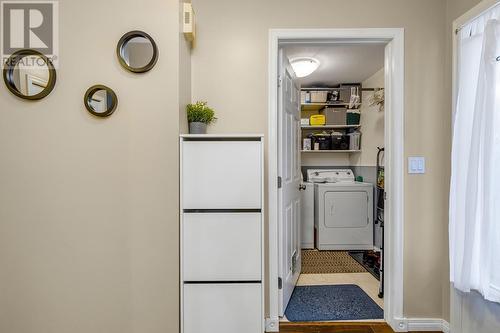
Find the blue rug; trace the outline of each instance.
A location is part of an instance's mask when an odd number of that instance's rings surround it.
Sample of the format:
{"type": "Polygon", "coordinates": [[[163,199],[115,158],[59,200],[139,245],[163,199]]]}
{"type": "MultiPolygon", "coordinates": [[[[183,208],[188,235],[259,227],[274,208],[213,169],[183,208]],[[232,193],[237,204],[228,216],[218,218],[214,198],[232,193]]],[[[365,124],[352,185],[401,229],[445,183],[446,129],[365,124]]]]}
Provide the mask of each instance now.
{"type": "Polygon", "coordinates": [[[358,285],[322,285],[318,286],[299,286],[295,288],[285,312],[286,318],[292,322],[347,320],[383,319],[383,311],[358,285]]]}

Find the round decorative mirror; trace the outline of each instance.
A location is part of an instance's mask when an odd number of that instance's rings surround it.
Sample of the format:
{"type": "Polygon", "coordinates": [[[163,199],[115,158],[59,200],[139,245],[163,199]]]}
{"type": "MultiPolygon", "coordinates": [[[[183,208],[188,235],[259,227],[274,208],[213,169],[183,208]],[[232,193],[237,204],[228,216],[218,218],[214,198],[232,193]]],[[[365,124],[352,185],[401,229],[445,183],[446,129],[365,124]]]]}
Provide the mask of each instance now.
{"type": "Polygon", "coordinates": [[[117,96],[114,91],[110,88],[103,85],[96,85],[89,88],[85,94],[84,101],[85,106],[88,111],[93,115],[99,117],[107,117],[111,115],[115,110],[117,106],[118,102],[117,96]]]}
{"type": "Polygon", "coordinates": [[[3,75],[4,82],[9,90],[15,95],[21,98],[29,100],[38,100],[48,96],[55,87],[56,79],[56,71],[51,61],[44,55],[37,51],[29,49],[25,49],[16,52],[10,56],[4,64],[3,75]]]}
{"type": "Polygon", "coordinates": [[[120,63],[125,69],[135,73],[144,73],[152,69],[155,65],[158,59],[158,49],[153,39],[147,33],[140,31],[131,31],[123,36],[118,43],[116,52],[120,63]]]}

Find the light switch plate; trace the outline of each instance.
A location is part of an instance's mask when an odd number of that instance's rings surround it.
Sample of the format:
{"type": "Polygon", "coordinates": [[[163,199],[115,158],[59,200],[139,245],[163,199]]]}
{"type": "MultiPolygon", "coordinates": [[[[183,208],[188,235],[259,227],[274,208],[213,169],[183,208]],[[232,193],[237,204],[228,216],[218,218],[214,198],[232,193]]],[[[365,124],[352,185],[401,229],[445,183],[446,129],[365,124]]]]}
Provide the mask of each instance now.
{"type": "Polygon", "coordinates": [[[411,174],[424,174],[425,172],[425,157],[408,157],[408,173],[411,174]]]}

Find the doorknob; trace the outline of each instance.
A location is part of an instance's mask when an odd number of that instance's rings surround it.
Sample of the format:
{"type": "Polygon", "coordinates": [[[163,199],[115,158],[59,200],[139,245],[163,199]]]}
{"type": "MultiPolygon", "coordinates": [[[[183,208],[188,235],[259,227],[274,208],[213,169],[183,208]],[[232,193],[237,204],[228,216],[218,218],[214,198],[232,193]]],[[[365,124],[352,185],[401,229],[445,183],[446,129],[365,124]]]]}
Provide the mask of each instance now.
{"type": "Polygon", "coordinates": [[[299,184],[299,191],[306,190],[306,185],[301,184],[300,186],[299,184]]]}

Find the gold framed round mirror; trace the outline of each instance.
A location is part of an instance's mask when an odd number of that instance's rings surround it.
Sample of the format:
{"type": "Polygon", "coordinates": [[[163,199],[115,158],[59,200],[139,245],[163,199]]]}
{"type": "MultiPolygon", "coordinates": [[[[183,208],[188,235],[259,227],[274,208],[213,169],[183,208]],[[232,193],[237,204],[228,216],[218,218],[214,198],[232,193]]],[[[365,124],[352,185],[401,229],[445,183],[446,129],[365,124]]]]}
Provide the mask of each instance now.
{"type": "Polygon", "coordinates": [[[50,59],[41,53],[31,49],[23,49],[12,54],[6,61],[4,65],[3,74],[4,82],[11,93],[22,99],[31,100],[39,100],[50,94],[54,89],[56,81],[56,71],[50,59]]]}
{"type": "Polygon", "coordinates": [[[143,31],[131,31],[122,36],[117,45],[116,51],[119,62],[127,70],[134,73],[144,73],[150,71],[155,65],[158,59],[159,52],[156,44],[152,37],[143,31]]]}
{"type": "Polygon", "coordinates": [[[116,110],[118,103],[117,95],[115,93],[112,89],[106,86],[102,85],[94,85],[87,90],[84,97],[84,104],[87,110],[93,115],[99,117],[109,117],[116,110]]]}

